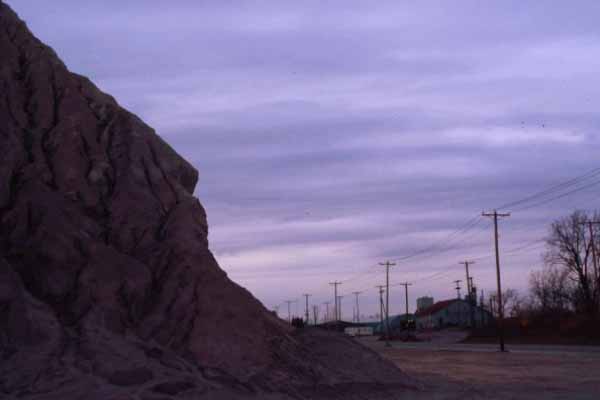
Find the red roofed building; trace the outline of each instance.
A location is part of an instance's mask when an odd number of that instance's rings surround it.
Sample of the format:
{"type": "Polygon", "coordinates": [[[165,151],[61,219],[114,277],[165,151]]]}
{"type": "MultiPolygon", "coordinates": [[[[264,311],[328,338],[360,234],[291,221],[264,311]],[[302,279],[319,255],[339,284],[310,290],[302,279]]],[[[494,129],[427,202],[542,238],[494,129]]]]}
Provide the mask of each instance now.
{"type": "Polygon", "coordinates": [[[419,310],[415,313],[416,323],[418,329],[441,328],[453,326],[466,327],[470,327],[471,323],[471,312],[473,312],[473,318],[476,326],[487,325],[492,319],[491,314],[487,311],[478,306],[472,306],[466,301],[462,299],[452,299],[437,302],[426,308],[419,310]]]}

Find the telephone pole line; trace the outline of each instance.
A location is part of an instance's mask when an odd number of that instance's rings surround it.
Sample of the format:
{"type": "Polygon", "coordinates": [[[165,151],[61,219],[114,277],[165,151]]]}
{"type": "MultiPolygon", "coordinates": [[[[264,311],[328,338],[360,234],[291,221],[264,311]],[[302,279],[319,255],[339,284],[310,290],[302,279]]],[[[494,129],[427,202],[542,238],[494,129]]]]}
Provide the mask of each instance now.
{"type": "Polygon", "coordinates": [[[306,301],[305,306],[305,316],[306,324],[308,325],[310,321],[309,308],[309,302],[308,300],[311,295],[309,294],[303,294],[303,297],[304,295],[306,301]]]}
{"type": "Polygon", "coordinates": [[[405,310],[406,320],[408,323],[408,312],[409,308],[408,303],[408,286],[412,286],[412,283],[404,282],[406,283],[401,283],[398,285],[404,286],[405,292],[405,310]]]}
{"type": "Polygon", "coordinates": [[[497,286],[497,290],[498,322],[498,326],[500,350],[501,352],[505,352],[504,335],[504,317],[501,287],[500,262],[498,236],[498,217],[510,217],[510,213],[498,213],[496,209],[491,213],[482,212],[482,216],[488,217],[492,217],[494,222],[494,236],[495,248],[496,264],[497,286]]]}
{"type": "Polygon", "coordinates": [[[474,308],[474,304],[476,301],[476,292],[474,295],[473,290],[472,278],[469,274],[469,266],[476,262],[466,260],[459,263],[465,265],[467,284],[468,299],[470,315],[470,319],[471,329],[473,329],[475,324],[474,308]]]}
{"type": "Polygon", "coordinates": [[[454,280],[456,281],[452,281],[456,284],[455,290],[457,291],[457,298],[460,299],[460,288],[461,290],[459,283],[460,285],[461,280],[454,280]]]}
{"type": "Polygon", "coordinates": [[[328,284],[334,286],[334,308],[335,318],[336,324],[339,320],[338,299],[337,290],[338,285],[339,285],[343,282],[335,281],[333,282],[331,282],[328,284]]]}
{"type": "Polygon", "coordinates": [[[472,294],[471,279],[469,273],[469,265],[471,265],[475,263],[474,261],[464,261],[459,263],[459,264],[465,265],[466,274],[466,278],[468,295],[471,296],[472,294]]]}
{"type": "Polygon", "coordinates": [[[360,323],[360,318],[359,299],[359,295],[363,292],[356,291],[352,293],[355,295],[356,305],[356,311],[355,322],[360,323]]]}
{"type": "Polygon", "coordinates": [[[337,297],[338,299],[339,313],[338,311],[339,317],[338,316],[340,322],[341,321],[343,316],[342,311],[342,300],[344,296],[342,295],[341,295],[337,297]]]}
{"type": "Polygon", "coordinates": [[[474,293],[475,298],[476,296],[476,289],[473,282],[473,277],[471,277],[473,276],[469,277],[469,281],[471,293],[474,293]]]}
{"type": "Polygon", "coordinates": [[[384,305],[383,301],[384,285],[379,285],[375,287],[379,289],[380,317],[380,325],[383,332],[384,326],[383,321],[384,305]]]}
{"type": "Polygon", "coordinates": [[[386,267],[386,311],[386,346],[390,346],[389,339],[390,341],[390,337],[389,314],[389,270],[391,266],[395,266],[396,264],[392,262],[388,261],[379,264],[386,267]]]}

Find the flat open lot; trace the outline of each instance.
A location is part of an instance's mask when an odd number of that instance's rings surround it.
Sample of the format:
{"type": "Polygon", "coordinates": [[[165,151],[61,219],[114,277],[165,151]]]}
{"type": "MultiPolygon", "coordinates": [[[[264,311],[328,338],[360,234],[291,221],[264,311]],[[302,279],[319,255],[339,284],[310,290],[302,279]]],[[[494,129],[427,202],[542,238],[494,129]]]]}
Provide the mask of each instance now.
{"type": "Polygon", "coordinates": [[[394,343],[391,349],[371,338],[364,338],[359,340],[392,361],[408,374],[420,380],[424,386],[424,391],[416,398],[451,399],[600,399],[600,347],[509,346],[508,354],[495,351],[496,346],[484,345],[446,345],[442,346],[424,343],[394,343]]]}

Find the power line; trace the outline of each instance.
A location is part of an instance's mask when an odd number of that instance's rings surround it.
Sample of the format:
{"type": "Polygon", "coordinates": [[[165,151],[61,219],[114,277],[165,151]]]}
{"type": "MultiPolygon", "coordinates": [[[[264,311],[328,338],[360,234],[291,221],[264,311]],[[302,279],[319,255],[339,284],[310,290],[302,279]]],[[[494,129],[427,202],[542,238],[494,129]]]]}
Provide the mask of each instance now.
{"type": "MultiPolygon", "coordinates": [[[[415,251],[405,256],[395,259],[395,261],[401,261],[429,253],[429,256],[437,255],[457,248],[448,244],[461,235],[465,234],[477,226],[481,221],[479,214],[465,223],[442,240],[423,249],[415,251]],[[442,247],[445,243],[446,247],[442,247]]],[[[497,209],[502,209],[507,207],[526,203],[541,197],[543,197],[569,187],[579,184],[584,181],[594,177],[600,175],[600,168],[596,168],[580,176],[552,186],[548,188],[521,199],[505,204],[497,209]]],[[[587,185],[579,186],[572,190],[561,194],[521,208],[516,209],[515,211],[521,211],[551,202],[577,192],[600,184],[600,180],[587,185]]],[[[371,271],[367,270],[352,277],[343,282],[351,281],[370,273],[371,271]]],[[[513,254],[521,250],[521,249],[508,250],[507,254],[513,254]]],[[[489,256],[477,258],[483,259],[489,256]]],[[[523,245],[523,250],[527,247],[523,245]]]]}
{"type": "Polygon", "coordinates": [[[573,178],[561,183],[559,183],[548,188],[521,199],[505,204],[495,208],[498,210],[506,209],[507,208],[516,206],[547,195],[552,194],[558,190],[564,189],[579,183],[595,176],[600,175],[600,168],[595,168],[578,177],[573,178]]]}
{"type": "MultiPolygon", "coordinates": [[[[443,239],[438,241],[430,246],[420,250],[411,253],[405,256],[395,259],[395,261],[403,261],[419,255],[422,255],[429,252],[435,251],[441,244],[450,242],[459,235],[467,233],[468,231],[472,229],[481,222],[481,217],[478,215],[468,221],[460,227],[451,233],[443,239]]],[[[441,251],[447,251],[442,249],[441,251]]]]}
{"type": "MultiPolygon", "coordinates": [[[[600,180],[589,182],[600,175],[600,168],[595,168],[582,175],[554,185],[525,197],[503,205],[496,209],[502,209],[522,205],[513,211],[521,211],[533,208],[565,197],[572,194],[591,188],[600,184],[600,180]]],[[[463,241],[480,232],[476,231],[465,237],[465,235],[474,229],[482,221],[481,216],[494,216],[495,233],[497,230],[497,217],[506,216],[510,214],[499,214],[495,210],[493,214],[483,214],[470,219],[450,234],[430,246],[410,253],[395,260],[399,261],[418,256],[431,256],[455,249],[457,244],[452,242],[463,235],[463,241]]],[[[507,251],[505,255],[512,255],[536,248],[545,240],[539,239],[507,251]]],[[[344,280],[335,282],[335,290],[337,293],[337,285],[359,279],[374,272],[371,266],[344,280]]],[[[446,270],[438,271],[430,275],[412,280],[412,282],[437,279],[455,271],[450,267],[446,270]]],[[[386,275],[387,281],[387,302],[389,306],[389,273],[386,275]]],[[[339,319],[339,312],[338,299],[336,293],[336,319],[339,319]]],[[[497,263],[497,274],[499,280],[499,257],[496,253],[497,263]]],[[[493,256],[482,256],[472,260],[480,260],[493,256]]],[[[390,318],[388,314],[386,320],[390,318]]],[[[290,314],[288,310],[288,319],[290,314]]]]}
{"type": "Polygon", "coordinates": [[[574,193],[587,189],[600,184],[600,180],[587,185],[581,186],[577,188],[549,199],[544,200],[534,204],[515,209],[514,212],[527,210],[538,206],[546,204],[559,199],[567,196],[574,193]]]}

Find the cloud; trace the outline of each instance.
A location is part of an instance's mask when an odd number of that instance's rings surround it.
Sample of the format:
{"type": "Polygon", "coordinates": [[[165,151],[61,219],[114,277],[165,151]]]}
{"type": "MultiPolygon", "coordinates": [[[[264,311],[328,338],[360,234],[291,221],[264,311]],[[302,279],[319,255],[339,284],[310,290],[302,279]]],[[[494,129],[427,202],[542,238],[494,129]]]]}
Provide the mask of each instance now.
{"type": "MultiPolygon", "coordinates": [[[[447,236],[479,213],[597,167],[600,88],[597,72],[600,53],[599,2],[587,1],[565,4],[550,1],[528,2],[392,2],[315,2],[243,3],[180,1],[167,3],[153,0],[88,2],[19,0],[11,3],[38,36],[53,46],[72,70],[87,75],[151,125],[201,172],[197,193],[208,211],[211,247],[232,278],[250,289],[269,307],[307,291],[318,305],[332,296],[328,282],[358,276],[342,285],[343,293],[364,289],[365,311],[375,312],[378,299],[373,287],[383,279],[378,261],[405,256],[421,249],[436,249],[401,263],[393,270],[393,281],[416,280],[409,293],[412,309],[416,296],[432,294],[438,299],[454,296],[451,280],[462,279],[461,259],[491,255],[491,231],[487,221],[449,241],[447,236]]],[[[578,208],[593,208],[598,200],[593,188],[519,213],[501,222],[501,248],[512,249],[543,236],[551,220],[578,208]]],[[[540,266],[540,247],[502,257],[505,287],[526,288],[528,271],[540,266]]],[[[487,291],[495,288],[494,264],[487,257],[473,267],[477,286],[487,291]]],[[[403,309],[404,294],[398,287],[392,291],[392,311],[403,309]]]]}

